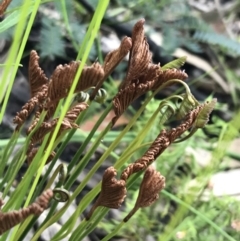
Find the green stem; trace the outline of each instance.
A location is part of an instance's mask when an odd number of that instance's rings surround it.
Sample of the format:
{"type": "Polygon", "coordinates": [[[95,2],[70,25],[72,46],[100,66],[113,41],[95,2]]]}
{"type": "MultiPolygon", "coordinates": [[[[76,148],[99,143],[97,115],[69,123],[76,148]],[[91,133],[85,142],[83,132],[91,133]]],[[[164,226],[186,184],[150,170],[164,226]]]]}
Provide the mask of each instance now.
{"type": "Polygon", "coordinates": [[[125,223],[126,225],[126,223],[122,221],[122,222],[117,225],[114,230],[102,239],[101,241],[107,241],[114,237],[116,234],[117,236],[117,234],[124,225],[125,223]]]}
{"type": "MultiPolygon", "coordinates": [[[[88,135],[84,142],[83,143],[80,148],[74,156],[72,161],[70,163],[68,167],[68,171],[69,173],[77,162],[84,150],[89,143],[92,138],[97,130],[98,128],[101,124],[112,108],[112,104],[109,104],[96,123],[91,131],[88,135]]],[[[76,168],[78,167],[77,165],[76,168]]]]}
{"type": "Polygon", "coordinates": [[[61,4],[63,17],[67,31],[71,39],[73,45],[76,51],[78,51],[79,47],[73,36],[69,23],[68,16],[68,14],[66,10],[66,5],[65,0],[61,0],[61,4]]]}
{"type": "MultiPolygon", "coordinates": [[[[11,70],[11,75],[8,87],[4,97],[4,99],[1,110],[0,115],[0,124],[2,121],[2,119],[4,115],[10,94],[16,74],[18,69],[18,65],[20,64],[20,61],[24,51],[26,43],[36,15],[37,13],[38,8],[41,2],[41,0],[35,0],[33,8],[32,13],[28,21],[28,23],[26,29],[24,29],[24,27],[28,17],[26,14],[27,10],[31,5],[30,5],[28,0],[25,0],[21,10],[20,19],[16,27],[16,31],[13,40],[13,42],[10,49],[6,67],[5,66],[4,71],[2,79],[3,81],[0,82],[0,86],[1,92],[4,87],[6,82],[5,82],[10,72],[11,68],[11,63],[15,62],[16,66],[15,64],[12,71],[11,70]],[[16,54],[16,49],[17,51],[19,47],[19,51],[17,53],[17,57],[16,54]],[[24,33],[22,40],[21,38],[23,33],[24,33]]],[[[2,97],[3,96],[0,96],[0,101],[2,97]]]]}

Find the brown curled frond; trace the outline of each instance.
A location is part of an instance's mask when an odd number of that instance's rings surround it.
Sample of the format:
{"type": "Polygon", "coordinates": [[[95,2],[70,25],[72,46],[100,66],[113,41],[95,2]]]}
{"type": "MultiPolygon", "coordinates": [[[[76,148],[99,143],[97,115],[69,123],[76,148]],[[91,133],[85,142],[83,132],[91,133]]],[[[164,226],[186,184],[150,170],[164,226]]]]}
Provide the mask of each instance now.
{"type": "Polygon", "coordinates": [[[29,82],[30,86],[31,98],[35,96],[42,90],[42,86],[47,84],[48,83],[48,79],[45,75],[42,69],[40,68],[39,63],[39,57],[36,51],[34,50],[32,50],[30,54],[29,67],[29,82]]]}
{"type": "Polygon", "coordinates": [[[146,170],[141,184],[138,197],[136,203],[137,206],[143,208],[143,207],[147,207],[154,203],[158,198],[159,197],[158,195],[161,190],[165,187],[165,177],[161,175],[161,173],[155,170],[153,166],[149,166],[146,170]]]}
{"type": "Polygon", "coordinates": [[[146,70],[147,70],[148,66],[151,61],[152,55],[149,50],[149,46],[145,37],[144,32],[144,27],[143,27],[145,20],[141,19],[134,25],[132,33],[132,48],[130,52],[130,54],[128,70],[127,74],[124,80],[120,86],[120,89],[123,89],[128,85],[136,81],[142,74],[143,76],[146,70]]]}
{"type": "Polygon", "coordinates": [[[104,60],[103,66],[104,72],[104,79],[106,79],[112,72],[115,68],[127,54],[130,50],[132,46],[132,42],[131,38],[127,37],[124,37],[122,40],[120,45],[119,48],[113,51],[109,52],[106,56],[104,60]]]}
{"type": "MultiPolygon", "coordinates": [[[[34,145],[42,142],[44,137],[49,133],[54,130],[57,124],[58,120],[58,118],[55,119],[49,122],[43,122],[40,126],[34,133],[31,138],[31,144],[33,144],[34,145]]],[[[27,132],[28,136],[29,135],[32,129],[32,126],[30,126],[27,132]]],[[[60,128],[61,130],[61,127],[60,128]]]]}
{"type": "MultiPolygon", "coordinates": [[[[88,105],[85,103],[79,103],[71,108],[66,114],[61,124],[60,128],[58,132],[57,137],[60,136],[63,131],[74,128],[78,128],[78,126],[75,122],[80,113],[86,109],[87,109],[88,105]]],[[[43,139],[47,133],[53,132],[57,125],[59,118],[56,118],[48,122],[43,122],[35,133],[32,135],[31,140],[31,144],[36,144],[42,142],[43,139]]],[[[36,124],[36,122],[34,122],[33,125],[30,126],[28,130],[28,134],[30,133],[36,124]]]]}
{"type": "MultiPolygon", "coordinates": [[[[56,68],[51,77],[50,84],[49,82],[48,96],[50,100],[49,105],[53,104],[62,98],[65,98],[68,94],[71,87],[79,66],[81,62],[77,61],[73,61],[68,64],[63,65],[65,66],[60,65],[56,68]]],[[[85,66],[78,81],[75,91],[75,93],[81,91],[85,90],[93,86],[96,86],[98,82],[102,79],[104,75],[104,71],[102,67],[99,63],[95,63],[90,66],[85,66]]]]}
{"type": "MultiPolygon", "coordinates": [[[[73,61],[68,64],[62,65],[57,66],[57,67],[54,71],[50,79],[48,91],[48,96],[50,100],[50,101],[55,102],[67,96],[68,93],[73,81],[78,68],[80,63],[79,61],[73,61]]],[[[50,102],[49,105],[51,104],[50,102]]]]}
{"type": "Polygon", "coordinates": [[[40,196],[39,196],[35,202],[38,205],[42,208],[45,209],[47,209],[50,201],[53,196],[53,191],[50,189],[45,190],[40,196]]]}
{"type": "Polygon", "coordinates": [[[125,181],[134,173],[145,170],[150,164],[154,161],[165,151],[167,147],[183,134],[186,131],[192,127],[197,119],[199,115],[199,114],[204,107],[204,104],[202,104],[197,107],[187,114],[185,119],[182,124],[168,131],[164,130],[162,130],[158,136],[141,158],[137,160],[136,161],[125,168],[121,175],[121,179],[125,181]]]}
{"type": "Polygon", "coordinates": [[[38,93],[25,104],[22,108],[20,112],[17,112],[17,113],[13,120],[13,123],[17,125],[15,129],[17,132],[36,107],[38,107],[38,110],[37,108],[36,112],[39,117],[41,111],[40,111],[39,107],[43,105],[44,101],[46,100],[47,92],[47,85],[42,85],[41,88],[38,93]]]}
{"type": "Polygon", "coordinates": [[[37,200],[26,208],[16,211],[12,211],[5,213],[0,212],[0,235],[22,222],[28,217],[31,215],[39,215],[45,210],[46,210],[52,197],[53,197],[53,190],[49,189],[45,191],[37,198],[37,200]]]}
{"type": "MultiPolygon", "coordinates": [[[[159,75],[157,79],[154,80],[153,85],[151,90],[155,90],[159,87],[171,80],[174,79],[184,80],[189,77],[188,76],[185,71],[176,69],[170,69],[163,71],[161,70],[159,75]]],[[[175,83],[169,83],[169,85],[173,84],[175,83]]]]}
{"type": "Polygon", "coordinates": [[[0,17],[2,17],[7,8],[11,2],[13,0],[3,0],[0,4],[0,17]]]}
{"type": "Polygon", "coordinates": [[[158,136],[149,148],[140,159],[136,160],[135,162],[128,165],[124,170],[121,175],[120,179],[127,181],[128,178],[133,174],[144,170],[167,148],[170,144],[170,142],[168,138],[168,133],[166,130],[162,130],[158,136]]]}
{"type": "Polygon", "coordinates": [[[112,101],[114,110],[115,116],[112,120],[113,125],[115,124],[117,120],[124,112],[132,102],[148,91],[152,89],[153,83],[154,80],[158,77],[159,73],[159,65],[151,64],[149,64],[147,69],[144,75],[141,76],[136,82],[129,85],[119,91],[112,101]]]}
{"type": "MultiPolygon", "coordinates": [[[[37,153],[39,148],[31,148],[28,150],[27,159],[27,163],[29,166],[32,162],[34,158],[37,153]]],[[[51,162],[55,156],[56,154],[53,150],[48,157],[46,162],[45,165],[51,162]]]]}
{"type": "Polygon", "coordinates": [[[138,197],[137,199],[134,207],[130,212],[124,219],[123,221],[126,222],[130,219],[139,208],[147,207],[153,204],[159,197],[159,193],[165,186],[165,177],[161,175],[161,173],[156,171],[152,166],[149,166],[146,170],[142,181],[140,187],[138,197]]]}
{"type": "Polygon", "coordinates": [[[115,116],[112,120],[112,124],[114,125],[118,119],[124,112],[133,101],[136,97],[136,93],[143,92],[143,90],[141,89],[136,89],[138,88],[135,83],[133,83],[125,88],[125,89],[119,91],[112,101],[114,110],[115,116]]]}
{"type": "Polygon", "coordinates": [[[115,168],[114,167],[110,167],[105,170],[102,181],[102,186],[100,194],[95,203],[91,209],[86,219],[90,219],[93,213],[97,207],[102,206],[110,208],[118,209],[120,207],[126,196],[126,185],[125,181],[116,179],[117,172],[115,168]]]}
{"type": "MultiPolygon", "coordinates": [[[[51,121],[47,122],[43,122],[40,126],[37,131],[35,131],[31,138],[31,144],[33,144],[34,145],[42,142],[44,137],[49,133],[52,132],[52,134],[57,125],[59,117],[51,121]]],[[[64,118],[61,124],[59,131],[57,135],[58,136],[65,130],[66,130],[74,128],[78,128],[78,125],[69,121],[69,120],[64,118]]]]}
{"type": "Polygon", "coordinates": [[[72,122],[75,122],[81,112],[87,109],[89,105],[87,103],[83,102],[81,103],[79,103],[75,105],[72,107],[71,108],[66,114],[64,118],[72,122]]]}
{"type": "Polygon", "coordinates": [[[76,88],[75,93],[78,92],[88,89],[93,86],[96,86],[100,80],[104,77],[104,69],[97,61],[90,66],[85,67],[83,70],[77,85],[76,88]]]}
{"type": "Polygon", "coordinates": [[[14,117],[13,122],[15,124],[17,124],[16,129],[14,130],[18,131],[30,114],[31,114],[35,107],[38,103],[38,99],[35,97],[34,97],[30,99],[22,108],[20,112],[17,112],[16,116],[14,117]]]}
{"type": "Polygon", "coordinates": [[[159,64],[155,64],[149,63],[147,68],[144,74],[140,76],[138,80],[139,84],[147,84],[148,86],[148,90],[152,90],[153,86],[153,83],[158,79],[161,74],[160,66],[159,64]]]}
{"type": "Polygon", "coordinates": [[[127,54],[130,50],[132,46],[132,42],[131,38],[127,37],[124,37],[118,49],[115,50],[108,53],[105,58],[104,61],[103,65],[104,75],[100,81],[97,84],[91,94],[90,99],[91,100],[93,100],[95,97],[98,91],[102,85],[104,81],[113,71],[116,67],[127,54]]]}

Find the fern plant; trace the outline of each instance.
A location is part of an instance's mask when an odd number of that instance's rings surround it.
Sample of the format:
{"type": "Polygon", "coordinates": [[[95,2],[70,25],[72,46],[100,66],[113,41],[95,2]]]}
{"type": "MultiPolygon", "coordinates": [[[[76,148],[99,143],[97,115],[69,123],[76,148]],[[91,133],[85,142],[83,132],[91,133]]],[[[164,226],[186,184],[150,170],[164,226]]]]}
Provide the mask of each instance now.
{"type": "MultiPolygon", "coordinates": [[[[188,85],[184,81],[188,74],[178,69],[185,63],[185,56],[163,66],[153,63],[144,31],[144,19],[137,21],[132,30],[132,36],[123,38],[119,48],[107,54],[102,63],[85,64],[109,2],[103,0],[98,3],[95,13],[79,49],[76,60],[64,65],[58,65],[49,78],[40,67],[39,56],[35,50],[30,52],[29,79],[31,98],[14,117],[16,129],[8,143],[3,144],[0,169],[1,178],[0,187],[3,194],[1,200],[0,224],[1,240],[24,240],[28,232],[34,225],[39,215],[49,206],[48,214],[31,238],[31,240],[38,240],[43,231],[59,220],[77,196],[83,191],[85,186],[111,154],[116,161],[103,172],[102,181],[83,197],[72,216],[64,223],[51,239],[55,241],[67,238],[71,240],[81,240],[96,228],[111,208],[119,208],[126,197],[131,199],[122,219],[115,223],[103,240],[111,240],[122,228],[126,228],[136,214],[141,215],[147,211],[140,212],[157,201],[161,190],[161,200],[167,203],[165,212],[170,216],[168,222],[160,227],[161,237],[164,241],[171,239],[175,231],[187,232],[190,238],[197,237],[196,230],[205,230],[204,226],[208,225],[212,228],[207,234],[227,240],[235,240],[236,234],[222,228],[214,222],[217,216],[216,212],[207,213],[208,205],[201,205],[202,190],[211,174],[215,170],[224,154],[222,147],[238,134],[239,128],[238,115],[229,123],[223,129],[218,146],[215,151],[211,165],[200,171],[195,179],[197,184],[188,188],[189,177],[180,179],[175,175],[178,166],[174,157],[181,160],[184,149],[189,143],[188,137],[206,125],[216,104],[216,99],[208,100],[204,103],[200,104],[193,95],[188,85]],[[69,164],[55,166],[57,159],[80,126],[93,102],[99,102],[104,110],[91,131],[84,135],[84,140],[69,164]],[[104,82],[129,51],[128,68],[117,92],[110,96],[106,95],[107,91],[101,88],[104,82]],[[102,141],[132,103],[141,96],[145,96],[142,104],[119,134],[115,135],[110,145],[106,146],[102,141]],[[99,146],[104,148],[104,152],[78,186],[74,189],[74,183],[99,146]],[[184,94],[173,94],[160,101],[153,98],[161,90],[177,83],[183,86],[184,94]],[[31,112],[35,115],[24,139],[18,139],[22,126],[31,112]],[[20,168],[25,165],[27,159],[28,168],[14,191],[12,188],[20,168]],[[123,141],[124,135],[134,134],[127,147],[117,154],[116,149],[123,141]],[[97,134],[97,129],[111,111],[114,115],[102,131],[97,134]],[[175,128],[164,129],[162,125],[170,119],[178,122],[175,128]],[[76,225],[76,221],[89,205],[91,209],[86,218],[76,225]],[[19,141],[24,144],[12,158],[13,149],[19,141]],[[177,144],[179,151],[173,153],[171,143],[184,142],[177,144]],[[167,161],[162,162],[163,153],[166,149],[170,151],[164,154],[167,161]],[[57,210],[58,202],[65,202],[61,208],[57,210]],[[145,111],[147,114],[142,122],[140,117],[145,111]],[[10,197],[3,207],[3,199],[8,196],[10,197]],[[49,165],[44,176],[43,171],[45,164],[49,165]],[[176,204],[173,212],[170,200],[176,204]],[[135,186],[137,194],[130,191],[135,186]],[[93,205],[90,203],[98,196],[93,205]],[[144,173],[141,182],[139,177],[144,173]],[[90,146],[85,153],[86,146],[90,146]],[[187,213],[191,213],[190,219],[187,213]]],[[[21,18],[17,25],[9,55],[4,66],[3,80],[1,87],[8,84],[6,94],[4,88],[0,88],[0,95],[3,100],[0,117],[1,121],[5,112],[10,92],[23,52],[29,33],[41,1],[26,1],[21,8],[15,10],[21,18]],[[25,13],[30,11],[31,15],[28,21],[25,13]],[[10,81],[6,81],[10,72],[10,81]],[[11,72],[11,64],[15,64],[11,72]]],[[[159,226],[153,220],[148,228],[155,237],[159,239],[159,233],[151,229],[159,226]]],[[[68,20],[65,13],[65,20],[68,36],[72,37],[71,30],[67,24],[68,20]]],[[[0,29],[9,28],[10,24],[6,28],[7,21],[0,23],[0,29]]],[[[221,220],[229,216],[224,213],[218,213],[221,220]]],[[[50,57],[56,55],[55,50],[49,50],[50,57]]],[[[147,219],[143,215],[142,226],[147,219]]],[[[154,212],[157,205],[152,207],[154,212]]]]}

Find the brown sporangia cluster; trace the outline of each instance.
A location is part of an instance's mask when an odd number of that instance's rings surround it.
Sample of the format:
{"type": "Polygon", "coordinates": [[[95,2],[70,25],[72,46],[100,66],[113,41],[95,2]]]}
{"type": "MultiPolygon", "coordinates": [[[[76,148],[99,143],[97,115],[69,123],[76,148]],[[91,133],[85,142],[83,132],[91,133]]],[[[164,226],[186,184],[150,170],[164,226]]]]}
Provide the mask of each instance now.
{"type": "MultiPolygon", "coordinates": [[[[0,209],[0,235],[17,225],[24,221],[25,219],[31,215],[34,215],[39,216],[43,211],[47,209],[50,201],[53,196],[53,190],[49,189],[45,191],[37,198],[37,200],[26,208],[16,211],[11,211],[6,213],[2,213],[0,209]]],[[[4,203],[2,199],[0,199],[0,208],[4,203]]]]}
{"type": "MultiPolygon", "coordinates": [[[[41,144],[46,134],[50,133],[51,136],[58,122],[58,118],[52,119],[54,113],[61,99],[67,97],[78,69],[80,65],[80,61],[73,61],[68,64],[57,66],[50,78],[47,78],[44,72],[39,65],[39,57],[36,51],[32,50],[30,54],[29,69],[29,79],[31,98],[22,108],[17,114],[13,121],[16,125],[16,131],[19,131],[21,127],[33,111],[35,117],[27,132],[28,136],[33,131],[40,119],[40,116],[43,111],[46,111],[45,117],[41,125],[35,132],[31,138],[31,142],[27,152],[28,158],[28,163],[31,163],[38,149],[37,145],[41,144]]],[[[95,87],[90,98],[92,101],[103,82],[112,72],[120,62],[129,52],[132,46],[132,40],[128,37],[124,37],[119,48],[107,54],[104,61],[103,66],[96,62],[89,66],[85,66],[77,83],[74,93],[77,93],[95,87]]],[[[86,103],[82,102],[83,103],[78,103],[71,107],[65,116],[61,124],[57,137],[59,137],[63,131],[74,128],[78,128],[78,126],[75,122],[79,114],[89,107],[86,103]]],[[[47,162],[48,162],[54,157],[54,152],[52,152],[47,162]]]]}
{"type": "MultiPolygon", "coordinates": [[[[39,64],[39,57],[36,51],[32,50],[30,54],[29,69],[29,81],[31,93],[31,99],[23,106],[21,111],[17,113],[16,117],[14,119],[14,123],[17,124],[16,130],[19,130],[22,125],[33,110],[35,110],[35,114],[38,118],[43,110],[47,111],[45,121],[50,119],[53,115],[58,104],[61,99],[67,97],[80,64],[80,61],[73,61],[68,64],[57,66],[49,80],[45,75],[39,64]]],[[[102,66],[96,62],[89,66],[84,67],[76,86],[75,93],[86,90],[94,86],[96,91],[100,88],[104,80],[111,74],[114,69],[130,50],[132,45],[131,38],[125,37],[122,41],[119,48],[107,54],[102,66]]]]}
{"type": "Polygon", "coordinates": [[[124,220],[125,222],[141,207],[145,207],[150,205],[156,201],[158,197],[158,193],[164,188],[165,182],[165,178],[159,173],[154,170],[153,167],[149,167],[163,152],[169,145],[179,138],[180,138],[183,133],[192,128],[203,128],[209,119],[209,116],[213,109],[216,103],[216,99],[214,99],[210,102],[207,102],[198,106],[187,114],[184,121],[178,126],[168,131],[163,129],[142,157],[129,165],[124,169],[120,176],[120,180],[116,180],[115,178],[110,179],[106,179],[105,175],[111,173],[111,177],[116,177],[116,171],[113,167],[109,167],[105,172],[102,183],[102,189],[98,198],[87,217],[88,220],[98,206],[102,206],[110,208],[119,208],[126,196],[126,182],[132,174],[142,171],[146,171],[140,188],[139,195],[134,208],[124,220]]]}
{"type": "Polygon", "coordinates": [[[2,17],[7,8],[11,2],[13,0],[3,0],[0,4],[0,17],[2,17]]]}
{"type": "MultiPolygon", "coordinates": [[[[187,74],[183,71],[175,69],[162,70],[159,64],[152,64],[152,58],[147,41],[144,35],[144,30],[143,26],[145,21],[143,18],[135,24],[132,33],[132,37],[124,37],[119,48],[107,54],[102,66],[97,61],[90,66],[85,66],[82,71],[81,75],[78,80],[74,93],[78,93],[94,87],[90,97],[90,101],[94,99],[104,80],[109,76],[124,57],[130,52],[128,64],[128,68],[126,76],[119,88],[119,93],[113,98],[113,108],[116,116],[111,120],[113,125],[121,115],[133,101],[148,91],[154,91],[167,82],[172,79],[178,79],[183,80],[187,78],[187,74]]],[[[56,126],[58,118],[52,119],[60,100],[67,97],[80,64],[80,61],[73,61],[68,64],[57,66],[50,78],[47,78],[44,72],[39,65],[39,57],[36,51],[32,50],[30,54],[29,69],[29,81],[31,94],[31,98],[22,108],[17,114],[13,121],[16,125],[16,131],[18,131],[29,116],[33,111],[35,117],[32,123],[28,129],[27,134],[30,134],[39,121],[41,113],[46,112],[43,122],[31,138],[31,142],[28,151],[28,162],[31,162],[37,150],[37,145],[39,145],[47,133],[52,133],[56,126]]],[[[89,106],[85,103],[77,103],[68,111],[61,124],[58,136],[65,130],[79,127],[75,123],[79,114],[89,106]]]]}
{"type": "Polygon", "coordinates": [[[160,65],[154,64],[152,62],[152,55],[149,50],[149,46],[146,39],[144,34],[144,30],[143,26],[145,21],[142,19],[136,23],[133,29],[132,34],[132,47],[130,51],[130,55],[128,65],[128,70],[126,75],[120,87],[118,94],[114,97],[113,101],[115,116],[112,121],[114,125],[117,120],[121,115],[133,101],[142,95],[149,91],[153,91],[157,89],[164,84],[166,87],[168,81],[174,79],[178,79],[183,80],[187,78],[187,74],[183,71],[175,69],[161,70],[160,65]]]}

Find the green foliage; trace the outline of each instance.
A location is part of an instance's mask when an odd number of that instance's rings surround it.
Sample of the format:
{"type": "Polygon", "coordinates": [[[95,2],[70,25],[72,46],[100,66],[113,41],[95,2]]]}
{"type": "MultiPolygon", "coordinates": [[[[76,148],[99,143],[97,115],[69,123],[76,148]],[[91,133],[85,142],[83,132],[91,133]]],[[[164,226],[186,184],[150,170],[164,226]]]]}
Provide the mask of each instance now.
{"type": "Polygon", "coordinates": [[[200,42],[218,46],[224,51],[228,54],[235,57],[239,57],[240,55],[240,43],[231,39],[228,37],[221,34],[219,34],[213,31],[196,31],[193,36],[193,40],[194,39],[200,42]]]}

